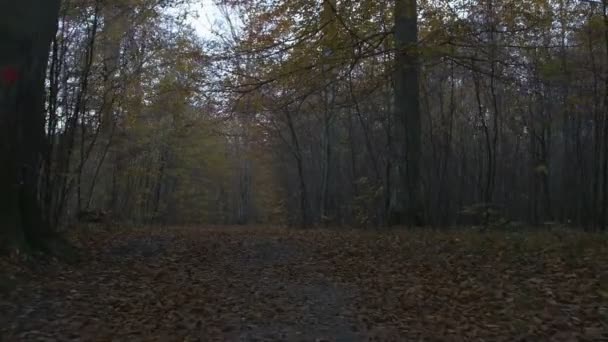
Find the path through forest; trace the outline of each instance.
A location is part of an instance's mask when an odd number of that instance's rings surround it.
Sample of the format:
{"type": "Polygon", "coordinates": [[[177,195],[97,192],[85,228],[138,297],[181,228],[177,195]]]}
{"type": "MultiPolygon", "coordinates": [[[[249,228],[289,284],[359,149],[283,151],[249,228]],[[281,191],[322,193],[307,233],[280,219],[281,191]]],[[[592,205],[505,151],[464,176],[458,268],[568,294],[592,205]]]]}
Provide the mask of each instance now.
{"type": "Polygon", "coordinates": [[[71,266],[52,263],[21,280],[19,286],[0,301],[0,340],[15,341],[81,340],[86,341],[187,341],[210,340],[251,341],[342,341],[420,339],[486,339],[499,340],[551,338],[557,340],[602,338],[608,329],[608,299],[601,281],[606,274],[606,243],[590,237],[575,238],[566,243],[557,235],[542,244],[512,237],[474,234],[404,233],[373,233],[244,228],[173,229],[165,228],[107,234],[82,243],[91,252],[80,264],[71,266]]]}

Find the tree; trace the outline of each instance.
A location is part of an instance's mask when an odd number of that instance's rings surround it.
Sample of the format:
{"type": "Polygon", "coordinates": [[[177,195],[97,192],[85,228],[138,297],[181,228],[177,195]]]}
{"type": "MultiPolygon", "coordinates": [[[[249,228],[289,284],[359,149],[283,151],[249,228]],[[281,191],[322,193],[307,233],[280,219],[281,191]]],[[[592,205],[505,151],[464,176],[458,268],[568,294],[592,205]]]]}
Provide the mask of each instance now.
{"type": "Polygon", "coordinates": [[[419,78],[418,51],[417,47],[418,41],[418,31],[417,8],[416,0],[397,0],[395,6],[395,29],[396,57],[394,93],[395,101],[395,120],[398,124],[397,131],[398,136],[403,134],[399,148],[398,174],[403,188],[398,192],[405,202],[405,213],[394,213],[392,223],[406,223],[412,225],[419,225],[423,223],[421,175],[421,136],[422,132],[419,99],[419,78]]]}
{"type": "MultiPolygon", "coordinates": [[[[188,0],[121,0],[114,3],[98,0],[63,2],[49,61],[46,122],[33,121],[31,116],[16,115],[2,122],[2,161],[14,167],[2,171],[2,187],[27,188],[33,200],[39,197],[50,226],[71,224],[81,210],[111,212],[113,219],[129,222],[206,223],[259,222],[274,215],[295,224],[406,225],[503,224],[509,220],[541,224],[554,221],[599,227],[605,225],[608,197],[608,152],[606,21],[601,1],[527,0],[416,1],[412,0],[221,0],[226,26],[218,25],[215,38],[199,37],[187,23],[188,0]],[[40,155],[20,152],[46,143],[43,166],[38,167],[40,155]],[[44,177],[35,181],[38,168],[44,177]]],[[[6,96],[25,89],[18,69],[9,64],[2,85],[6,96]]],[[[5,199],[3,213],[12,215],[16,196],[5,199]]],[[[8,65],[10,53],[1,51],[8,65]]]]}
{"type": "Polygon", "coordinates": [[[51,233],[51,228],[46,221],[40,206],[38,188],[41,157],[45,147],[44,82],[51,41],[56,31],[60,0],[24,0],[22,1],[5,1],[0,4],[0,40],[2,44],[0,51],[0,65],[2,77],[0,81],[0,166],[0,226],[0,244],[13,248],[18,248],[27,244],[36,245],[51,233]]]}

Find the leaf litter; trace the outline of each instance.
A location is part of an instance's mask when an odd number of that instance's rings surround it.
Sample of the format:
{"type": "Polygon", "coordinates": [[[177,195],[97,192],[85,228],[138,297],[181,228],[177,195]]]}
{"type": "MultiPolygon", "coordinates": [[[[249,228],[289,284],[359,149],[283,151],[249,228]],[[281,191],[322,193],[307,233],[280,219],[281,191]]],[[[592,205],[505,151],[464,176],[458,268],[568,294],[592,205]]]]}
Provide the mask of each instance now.
{"type": "Polygon", "coordinates": [[[88,253],[80,263],[71,266],[51,261],[35,268],[2,259],[0,265],[18,280],[13,288],[0,296],[0,341],[136,341],[398,341],[402,340],[499,341],[572,340],[591,341],[608,340],[608,243],[605,235],[581,234],[569,232],[503,233],[407,231],[373,232],[350,230],[293,230],[268,227],[146,228],[101,234],[92,233],[76,242],[88,253]]]}

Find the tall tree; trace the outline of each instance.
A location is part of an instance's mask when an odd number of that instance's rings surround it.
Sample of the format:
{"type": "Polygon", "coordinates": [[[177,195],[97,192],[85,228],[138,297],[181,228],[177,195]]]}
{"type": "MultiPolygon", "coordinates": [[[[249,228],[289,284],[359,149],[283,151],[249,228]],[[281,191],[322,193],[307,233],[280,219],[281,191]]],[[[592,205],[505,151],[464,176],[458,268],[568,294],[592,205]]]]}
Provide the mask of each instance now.
{"type": "Polygon", "coordinates": [[[26,243],[34,244],[51,232],[42,211],[38,198],[39,171],[42,153],[45,149],[44,82],[51,41],[56,31],[60,4],[60,0],[24,0],[22,1],[3,1],[0,5],[0,40],[2,44],[0,55],[1,78],[0,83],[0,167],[0,243],[6,246],[17,247],[26,243]]]}
{"type": "Polygon", "coordinates": [[[423,221],[421,171],[421,136],[422,132],[419,99],[419,88],[418,39],[417,0],[397,0],[395,4],[395,30],[396,54],[395,80],[394,89],[396,122],[400,125],[397,129],[397,134],[404,135],[398,150],[400,162],[399,167],[399,176],[404,191],[399,191],[405,203],[405,212],[394,215],[393,223],[405,223],[413,225],[421,225],[423,221]]]}

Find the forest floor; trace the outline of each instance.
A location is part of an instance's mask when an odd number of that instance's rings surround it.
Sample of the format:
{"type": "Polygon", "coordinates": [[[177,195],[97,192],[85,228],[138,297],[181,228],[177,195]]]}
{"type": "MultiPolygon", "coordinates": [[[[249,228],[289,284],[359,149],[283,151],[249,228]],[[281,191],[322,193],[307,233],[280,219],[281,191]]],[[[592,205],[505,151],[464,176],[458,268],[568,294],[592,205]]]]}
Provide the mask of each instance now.
{"type": "Polygon", "coordinates": [[[589,340],[608,339],[608,236],[565,232],[524,233],[429,232],[425,231],[379,232],[226,227],[222,228],[152,228],[113,232],[90,232],[76,242],[87,252],[84,260],[74,265],[38,261],[28,266],[2,259],[0,266],[7,270],[14,285],[0,295],[0,341],[209,341],[317,341],[490,340],[494,341],[589,340]]]}

